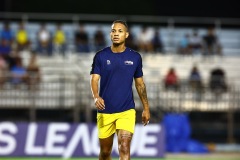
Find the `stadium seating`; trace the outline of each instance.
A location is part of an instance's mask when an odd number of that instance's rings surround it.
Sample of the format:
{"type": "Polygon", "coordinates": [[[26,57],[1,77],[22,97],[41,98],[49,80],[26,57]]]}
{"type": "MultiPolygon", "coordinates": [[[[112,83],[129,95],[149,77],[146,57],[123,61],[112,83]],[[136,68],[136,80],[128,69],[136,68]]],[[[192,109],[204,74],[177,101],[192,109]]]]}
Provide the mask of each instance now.
{"type": "MultiPolygon", "coordinates": [[[[176,55],[176,47],[181,37],[186,33],[191,34],[193,29],[189,27],[181,28],[174,28],[174,30],[169,30],[169,28],[163,27],[160,29],[166,51],[166,54],[146,54],[142,53],[144,70],[144,78],[148,87],[147,87],[152,106],[158,106],[159,102],[163,100],[164,96],[168,96],[169,92],[160,92],[162,89],[162,81],[167,72],[170,67],[174,67],[181,80],[184,81],[188,78],[189,73],[193,65],[197,65],[198,66],[204,81],[204,83],[207,87],[211,69],[217,67],[221,67],[226,71],[227,81],[230,86],[234,86],[236,88],[240,85],[239,78],[240,80],[239,68],[240,56],[238,55],[240,52],[240,38],[239,40],[240,31],[236,29],[224,29],[218,30],[218,35],[223,46],[224,57],[215,56],[204,59],[201,55],[185,56],[176,55]]],[[[83,53],[81,54],[74,52],[74,32],[77,27],[70,23],[63,24],[63,29],[66,33],[68,45],[68,49],[66,57],[63,57],[55,53],[52,57],[48,57],[41,55],[38,56],[39,65],[41,66],[42,78],[41,89],[36,96],[40,96],[38,103],[36,100],[36,106],[41,107],[59,107],[60,103],[59,99],[65,99],[64,104],[65,107],[71,107],[79,103],[85,105],[89,105],[89,99],[91,95],[89,88],[89,73],[94,53],[83,53]],[[81,100],[77,102],[76,97],[81,94],[81,100]],[[80,94],[76,89],[76,85],[81,90],[80,94]],[[44,100],[44,103],[40,103],[40,100],[44,100]]],[[[36,46],[36,34],[40,26],[40,23],[29,22],[26,27],[29,34],[29,37],[32,42],[32,47],[36,46]]],[[[86,24],[85,27],[90,37],[91,45],[94,31],[100,26],[107,37],[109,33],[109,25],[99,24],[86,24]]],[[[19,102],[15,95],[19,93],[11,90],[12,95],[6,92],[1,94],[11,95],[10,98],[15,97],[16,102],[4,101],[1,102],[1,106],[11,105],[12,102],[16,108],[16,104],[22,104],[21,107],[26,104],[32,105],[27,98],[23,101],[20,95],[19,102]]],[[[132,32],[135,36],[140,32],[140,25],[136,25],[132,27],[132,32]]],[[[55,30],[55,23],[47,23],[47,27],[52,34],[55,30]]],[[[17,29],[17,22],[11,22],[11,28],[15,33],[17,29]]],[[[190,106],[190,110],[193,107],[192,101],[184,101],[184,106],[190,106]]],[[[206,34],[206,30],[203,27],[198,29],[200,35],[206,34]]],[[[172,93],[176,99],[181,99],[181,93],[172,93]]],[[[22,55],[26,63],[29,56],[27,53],[22,55]]],[[[201,103],[202,108],[209,108],[205,102],[201,103]]],[[[229,100],[229,95],[225,93],[223,100],[229,100]]],[[[174,105],[179,107],[182,102],[176,101],[174,105]]],[[[110,39],[106,37],[108,46],[111,44],[110,39]]],[[[140,100],[136,100],[137,107],[140,106],[140,100]]],[[[0,31],[2,28],[2,23],[0,23],[0,31]]],[[[25,93],[21,95],[27,97],[25,93]]],[[[90,106],[94,107],[91,102],[90,106]]],[[[227,106],[226,104],[223,108],[227,106]]]]}
{"type": "MultiPolygon", "coordinates": [[[[197,29],[200,36],[206,35],[206,28],[201,27],[197,28],[187,27],[169,29],[168,27],[160,27],[159,29],[164,46],[166,52],[174,52],[175,54],[179,42],[182,37],[187,33],[191,35],[194,29],[197,29]]],[[[240,29],[233,29],[223,28],[218,30],[217,29],[217,34],[223,47],[223,51],[224,55],[238,55],[240,52],[240,38],[239,40],[240,33],[240,29]]],[[[90,43],[91,47],[93,47],[93,35],[97,28],[101,28],[106,36],[107,44],[108,45],[112,44],[109,38],[108,38],[110,30],[109,29],[109,24],[101,24],[95,23],[97,24],[85,24],[85,29],[89,35],[90,43]]],[[[77,29],[76,25],[72,23],[63,23],[62,28],[66,34],[67,42],[67,50],[73,50],[74,46],[74,34],[77,29]]],[[[35,48],[37,44],[37,33],[40,27],[41,23],[29,22],[25,27],[29,35],[29,39],[30,39],[32,43],[32,47],[35,48]]],[[[135,37],[140,33],[141,25],[131,25],[131,32],[135,37]]],[[[46,23],[46,27],[51,33],[53,35],[56,29],[56,23],[46,23]]],[[[17,22],[11,22],[10,27],[15,34],[19,26],[17,22]]],[[[0,22],[0,31],[3,27],[3,23],[0,22]]]]}

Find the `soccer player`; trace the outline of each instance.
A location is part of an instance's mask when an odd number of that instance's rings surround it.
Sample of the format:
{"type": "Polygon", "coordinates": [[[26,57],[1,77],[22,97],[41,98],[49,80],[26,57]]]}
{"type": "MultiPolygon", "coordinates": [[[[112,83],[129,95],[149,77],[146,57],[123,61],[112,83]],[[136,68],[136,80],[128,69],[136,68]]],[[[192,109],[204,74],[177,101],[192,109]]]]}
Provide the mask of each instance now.
{"type": "Polygon", "coordinates": [[[98,111],[97,116],[98,135],[100,144],[100,149],[99,160],[111,160],[111,156],[114,134],[117,133],[120,160],[130,160],[130,146],[135,126],[136,114],[132,88],[133,78],[135,81],[135,86],[139,96],[143,105],[142,122],[144,126],[148,124],[150,119],[150,112],[146,89],[143,78],[142,65],[142,59],[139,53],[125,46],[125,40],[129,35],[127,23],[122,20],[115,20],[112,24],[110,35],[112,43],[112,45],[97,52],[93,60],[92,68],[90,73],[91,75],[91,89],[95,104],[98,111]],[[98,88],[99,80],[100,82],[100,92],[98,88]]]}

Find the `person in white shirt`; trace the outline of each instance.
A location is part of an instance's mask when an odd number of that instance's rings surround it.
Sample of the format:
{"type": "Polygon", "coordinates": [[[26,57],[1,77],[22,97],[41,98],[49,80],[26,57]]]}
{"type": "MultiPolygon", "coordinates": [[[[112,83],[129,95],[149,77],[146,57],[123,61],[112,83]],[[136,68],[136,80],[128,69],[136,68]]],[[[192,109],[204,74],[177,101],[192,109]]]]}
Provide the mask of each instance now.
{"type": "Polygon", "coordinates": [[[154,34],[154,33],[153,29],[146,27],[148,26],[143,26],[142,29],[137,38],[138,46],[140,52],[144,52],[148,53],[153,52],[153,46],[152,41],[154,34]]]}
{"type": "Polygon", "coordinates": [[[190,40],[190,47],[192,54],[197,53],[203,52],[202,51],[202,39],[199,35],[197,31],[195,30],[191,36],[189,42],[190,40]]]}
{"type": "Polygon", "coordinates": [[[46,28],[45,24],[42,24],[40,29],[38,33],[37,32],[38,43],[39,41],[38,52],[41,52],[39,53],[44,54],[51,55],[52,53],[52,42],[50,33],[46,28]]]}

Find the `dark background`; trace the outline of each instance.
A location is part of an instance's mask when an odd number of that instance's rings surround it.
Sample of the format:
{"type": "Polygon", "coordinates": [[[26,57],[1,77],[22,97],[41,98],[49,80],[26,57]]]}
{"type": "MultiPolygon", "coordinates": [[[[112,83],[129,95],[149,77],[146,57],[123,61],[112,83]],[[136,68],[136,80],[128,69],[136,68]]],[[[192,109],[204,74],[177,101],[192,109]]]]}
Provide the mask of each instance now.
{"type": "Polygon", "coordinates": [[[106,14],[129,15],[148,15],[171,16],[182,16],[205,17],[209,17],[232,18],[240,18],[240,8],[238,4],[237,0],[223,1],[214,1],[210,0],[206,1],[195,0],[189,1],[181,1],[177,0],[173,1],[169,0],[119,0],[117,1],[109,0],[49,0],[2,0],[0,6],[0,12],[37,12],[60,13],[83,13],[106,14]]]}

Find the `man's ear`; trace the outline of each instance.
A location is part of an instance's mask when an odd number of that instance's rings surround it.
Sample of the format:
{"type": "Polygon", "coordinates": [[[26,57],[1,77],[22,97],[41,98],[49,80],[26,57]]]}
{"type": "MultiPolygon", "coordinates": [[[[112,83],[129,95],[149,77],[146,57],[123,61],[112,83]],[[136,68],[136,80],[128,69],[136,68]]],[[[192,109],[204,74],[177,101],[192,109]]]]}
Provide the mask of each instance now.
{"type": "Polygon", "coordinates": [[[129,34],[129,32],[126,33],[126,38],[128,38],[129,34]]]}

